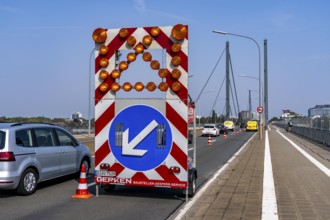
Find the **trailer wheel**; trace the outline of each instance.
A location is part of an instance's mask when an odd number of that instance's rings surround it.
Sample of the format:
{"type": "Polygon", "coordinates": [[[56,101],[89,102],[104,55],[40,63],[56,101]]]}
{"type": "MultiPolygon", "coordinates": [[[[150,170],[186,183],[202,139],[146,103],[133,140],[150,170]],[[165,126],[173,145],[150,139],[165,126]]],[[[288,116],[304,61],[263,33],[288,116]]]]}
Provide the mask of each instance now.
{"type": "Polygon", "coordinates": [[[189,182],[189,186],[188,193],[189,197],[193,197],[195,195],[196,189],[196,175],[194,174],[193,173],[189,182]]]}

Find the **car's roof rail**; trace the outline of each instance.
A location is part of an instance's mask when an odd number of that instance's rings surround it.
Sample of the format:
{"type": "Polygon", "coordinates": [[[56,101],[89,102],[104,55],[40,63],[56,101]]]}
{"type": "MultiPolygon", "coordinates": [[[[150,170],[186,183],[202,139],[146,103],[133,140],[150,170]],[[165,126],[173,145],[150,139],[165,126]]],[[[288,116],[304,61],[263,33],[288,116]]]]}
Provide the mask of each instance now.
{"type": "Polygon", "coordinates": [[[43,124],[52,125],[56,125],[52,123],[38,122],[21,122],[19,123],[15,123],[11,125],[11,127],[18,126],[25,124],[43,124]]]}

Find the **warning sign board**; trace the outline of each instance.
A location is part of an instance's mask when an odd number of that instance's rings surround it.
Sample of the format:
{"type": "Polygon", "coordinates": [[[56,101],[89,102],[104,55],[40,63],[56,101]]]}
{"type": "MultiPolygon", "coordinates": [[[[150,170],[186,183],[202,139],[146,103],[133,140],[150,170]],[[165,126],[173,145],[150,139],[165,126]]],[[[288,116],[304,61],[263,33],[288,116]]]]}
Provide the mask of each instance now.
{"type": "Polygon", "coordinates": [[[105,29],[99,28],[94,31],[93,38],[96,44],[95,57],[95,183],[100,184],[112,184],[146,186],[162,186],[174,188],[187,188],[188,160],[188,81],[188,26],[179,24],[174,26],[162,26],[135,28],[105,29]],[[134,82],[120,80],[121,76],[139,56],[148,64],[148,71],[152,71],[159,76],[157,81],[150,82],[150,80],[134,82]],[[165,98],[161,100],[145,98],[135,99],[117,99],[117,92],[141,92],[146,91],[150,92],[159,91],[163,92],[165,98]],[[153,59],[153,50],[161,50],[165,52],[164,62],[153,59]],[[118,62],[118,55],[120,51],[128,51],[126,59],[118,62]]]}

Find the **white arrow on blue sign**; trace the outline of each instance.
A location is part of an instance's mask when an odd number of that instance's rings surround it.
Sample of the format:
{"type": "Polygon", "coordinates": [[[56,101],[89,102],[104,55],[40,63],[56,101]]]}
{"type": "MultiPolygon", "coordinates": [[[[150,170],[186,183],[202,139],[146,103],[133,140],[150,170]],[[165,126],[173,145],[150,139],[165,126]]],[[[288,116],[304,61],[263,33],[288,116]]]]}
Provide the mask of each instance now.
{"type": "Polygon", "coordinates": [[[172,146],[172,134],[170,126],[163,114],[153,107],[145,105],[133,105],[124,109],[116,115],[111,123],[109,133],[109,141],[110,149],[116,159],[125,167],[138,171],[144,171],[156,168],[157,167],[162,164],[169,154],[172,146]]]}

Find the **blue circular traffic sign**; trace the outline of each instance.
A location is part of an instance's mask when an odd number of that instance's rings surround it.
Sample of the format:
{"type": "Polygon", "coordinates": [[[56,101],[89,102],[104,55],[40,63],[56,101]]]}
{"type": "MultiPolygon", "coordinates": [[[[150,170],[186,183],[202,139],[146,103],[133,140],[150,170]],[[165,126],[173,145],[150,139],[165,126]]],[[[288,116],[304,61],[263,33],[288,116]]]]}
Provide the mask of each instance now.
{"type": "Polygon", "coordinates": [[[172,134],[170,126],[163,114],[153,107],[145,105],[133,105],[124,109],[115,116],[110,126],[109,133],[109,141],[110,149],[114,156],[123,166],[136,171],[145,171],[153,169],[162,164],[169,154],[172,146],[172,134]]]}

